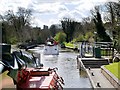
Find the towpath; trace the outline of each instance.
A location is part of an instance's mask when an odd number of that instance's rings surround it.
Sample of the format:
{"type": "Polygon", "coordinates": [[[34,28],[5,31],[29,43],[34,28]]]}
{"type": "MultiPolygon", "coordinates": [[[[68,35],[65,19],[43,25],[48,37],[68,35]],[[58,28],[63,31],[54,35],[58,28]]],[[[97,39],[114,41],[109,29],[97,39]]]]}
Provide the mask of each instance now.
{"type": "Polygon", "coordinates": [[[108,88],[114,90],[116,90],[114,87],[107,79],[101,72],[101,69],[99,68],[95,69],[97,68],[93,69],[92,67],[92,69],[88,70],[90,69],[86,69],[87,72],[89,76],[91,82],[93,86],[93,88],[98,89],[96,88],[108,88]],[[97,83],[99,83],[98,87],[97,84],[97,83]],[[93,73],[93,74],[92,75],[92,73],[93,73]],[[100,84],[100,87],[99,86],[100,84]]]}

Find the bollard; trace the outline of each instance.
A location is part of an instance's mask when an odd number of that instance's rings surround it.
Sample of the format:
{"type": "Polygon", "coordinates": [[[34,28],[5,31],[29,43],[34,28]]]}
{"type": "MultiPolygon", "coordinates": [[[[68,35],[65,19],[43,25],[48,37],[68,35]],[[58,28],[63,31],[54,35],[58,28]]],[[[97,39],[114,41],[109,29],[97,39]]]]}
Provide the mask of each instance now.
{"type": "Polygon", "coordinates": [[[91,73],[92,76],[94,76],[93,70],[91,73]]]}
{"type": "Polygon", "coordinates": [[[90,66],[88,69],[91,70],[90,66]]]}
{"type": "Polygon", "coordinates": [[[97,87],[101,87],[100,84],[99,80],[98,82],[97,80],[97,87]]]}

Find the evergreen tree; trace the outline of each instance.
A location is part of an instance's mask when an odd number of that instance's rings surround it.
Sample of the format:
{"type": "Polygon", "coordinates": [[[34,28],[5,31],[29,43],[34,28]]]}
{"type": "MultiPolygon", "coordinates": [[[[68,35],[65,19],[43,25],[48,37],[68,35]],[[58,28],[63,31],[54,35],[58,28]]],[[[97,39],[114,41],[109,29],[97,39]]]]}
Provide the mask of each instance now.
{"type": "Polygon", "coordinates": [[[98,11],[100,10],[96,10],[96,15],[94,17],[94,22],[97,30],[97,34],[99,38],[99,41],[104,42],[111,42],[111,41],[110,37],[106,34],[105,30],[106,30],[103,25],[103,24],[100,12],[98,11]]]}

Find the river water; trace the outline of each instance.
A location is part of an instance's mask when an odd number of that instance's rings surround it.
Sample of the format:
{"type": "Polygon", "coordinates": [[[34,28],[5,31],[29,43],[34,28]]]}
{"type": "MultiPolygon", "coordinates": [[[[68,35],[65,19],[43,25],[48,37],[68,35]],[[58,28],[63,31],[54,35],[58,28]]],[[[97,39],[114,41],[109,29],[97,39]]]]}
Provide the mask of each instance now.
{"type": "Polygon", "coordinates": [[[34,52],[40,53],[41,55],[41,62],[44,66],[49,67],[54,67],[52,68],[57,67],[58,69],[58,71],[57,71],[59,75],[63,77],[65,84],[63,87],[66,88],[91,88],[91,85],[86,73],[83,71],[79,71],[77,68],[77,62],[76,58],[78,54],[79,53],[71,52],[60,52],[59,55],[43,55],[43,47],[37,47],[33,49],[30,49],[34,52]]]}

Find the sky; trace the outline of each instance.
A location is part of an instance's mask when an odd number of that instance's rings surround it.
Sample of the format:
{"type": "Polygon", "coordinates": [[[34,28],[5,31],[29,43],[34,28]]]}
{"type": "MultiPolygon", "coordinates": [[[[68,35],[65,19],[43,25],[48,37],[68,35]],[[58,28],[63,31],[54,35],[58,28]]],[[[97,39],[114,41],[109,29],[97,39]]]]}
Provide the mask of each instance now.
{"type": "Polygon", "coordinates": [[[22,7],[26,9],[30,9],[32,10],[32,14],[31,25],[36,27],[37,26],[42,28],[44,24],[45,25],[51,26],[49,25],[53,24],[57,24],[57,23],[59,24],[61,19],[63,19],[65,17],[72,18],[76,20],[77,21],[81,21],[83,17],[84,18],[87,17],[91,15],[90,12],[90,10],[94,8],[94,6],[98,5],[102,5],[107,2],[114,1],[118,1],[116,0],[0,0],[0,14],[4,15],[5,12],[9,10],[13,10],[15,13],[18,9],[18,7],[22,7]]]}

